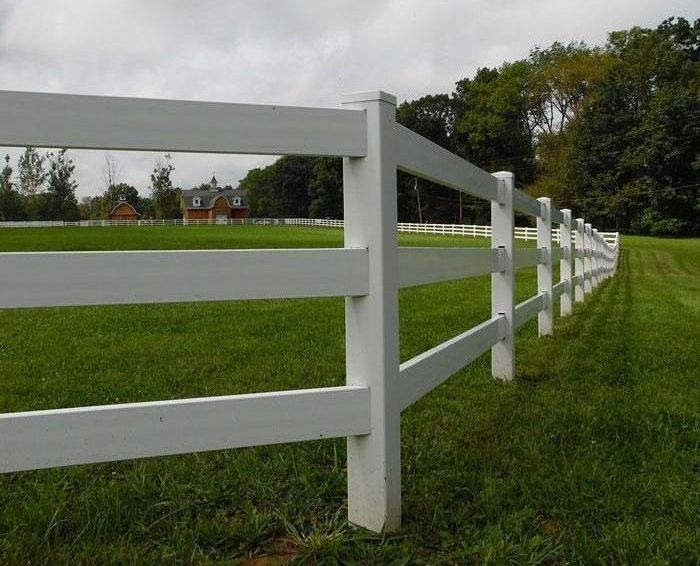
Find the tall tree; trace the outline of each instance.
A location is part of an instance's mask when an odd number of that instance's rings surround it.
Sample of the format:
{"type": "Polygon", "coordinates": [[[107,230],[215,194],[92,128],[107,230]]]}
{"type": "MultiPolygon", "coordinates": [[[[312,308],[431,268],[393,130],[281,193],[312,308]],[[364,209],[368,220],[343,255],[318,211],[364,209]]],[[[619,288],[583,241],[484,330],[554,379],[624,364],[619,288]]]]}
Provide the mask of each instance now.
{"type": "Polygon", "coordinates": [[[316,159],[312,169],[308,188],[310,200],[308,214],[312,218],[343,218],[343,183],[342,162],[340,158],[321,157],[316,159]]]}
{"type": "Polygon", "coordinates": [[[81,220],[87,220],[104,219],[105,217],[103,211],[104,206],[102,196],[86,196],[81,199],[78,205],[79,216],[81,220]]]}
{"type": "Polygon", "coordinates": [[[10,155],[5,155],[4,159],[5,165],[0,173],[0,190],[8,191],[14,189],[14,184],[12,180],[13,169],[10,164],[10,155]]]}
{"type": "Polygon", "coordinates": [[[175,168],[171,161],[171,154],[166,154],[163,160],[158,160],[151,175],[151,186],[156,219],[173,219],[181,217],[181,189],[173,187],[171,175],[175,168]]]}
{"type": "Polygon", "coordinates": [[[5,155],[5,165],[0,173],[0,220],[10,221],[13,220],[24,220],[25,216],[24,205],[22,197],[17,193],[12,179],[13,169],[10,165],[10,155],[5,155]]]}
{"type": "Polygon", "coordinates": [[[300,156],[284,156],[271,165],[264,168],[257,168],[250,171],[240,184],[240,188],[247,191],[251,215],[262,217],[304,217],[308,215],[311,198],[309,194],[309,189],[316,158],[300,156]]]}
{"type": "Polygon", "coordinates": [[[120,183],[120,169],[117,160],[112,154],[105,154],[105,160],[103,170],[103,176],[105,183],[105,188],[107,189],[120,183]]]}
{"type": "Polygon", "coordinates": [[[74,221],[79,220],[79,211],[75,192],[78,186],[77,182],[73,177],[75,166],[72,160],[67,157],[67,149],[62,149],[57,152],[48,154],[49,161],[47,201],[49,218],[53,220],[74,221]]]}
{"type": "MultiPolygon", "coordinates": [[[[401,172],[399,172],[397,179],[398,201],[398,221],[415,221],[454,222],[459,220],[461,199],[459,194],[455,191],[401,172]]],[[[451,151],[455,148],[453,136],[455,116],[454,102],[448,94],[425,95],[419,99],[404,102],[398,106],[396,114],[397,122],[446,149],[451,151]]]]}
{"type": "Polygon", "coordinates": [[[605,78],[614,62],[613,56],[598,48],[591,48],[582,42],[573,42],[566,45],[559,42],[555,42],[547,49],[536,48],[532,50],[527,61],[530,67],[526,88],[528,121],[534,134],[561,134],[569,123],[574,121],[587,97],[605,78]]]}
{"type": "Polygon", "coordinates": [[[526,87],[528,119],[537,155],[534,181],[526,189],[535,196],[549,196],[559,208],[572,208],[575,200],[571,164],[577,119],[586,101],[594,94],[601,83],[607,76],[614,63],[614,56],[600,49],[589,47],[583,43],[571,43],[567,45],[556,42],[546,49],[535,48],[528,59],[531,70],[526,87]]]}
{"type": "MultiPolygon", "coordinates": [[[[526,61],[518,61],[514,63],[505,63],[498,69],[480,68],[474,78],[459,80],[455,94],[455,146],[458,154],[478,166],[489,171],[506,170],[513,171],[516,176],[516,183],[520,185],[530,183],[534,177],[534,133],[528,118],[527,85],[532,66],[526,61]]],[[[490,210],[487,203],[469,198],[465,207],[470,221],[479,223],[488,222],[490,218],[490,210]]]]}
{"type": "Polygon", "coordinates": [[[27,147],[19,159],[18,165],[19,175],[19,189],[22,194],[28,197],[34,196],[39,192],[45,183],[47,174],[45,170],[44,164],[46,156],[39,154],[35,148],[31,147],[27,147]]]}

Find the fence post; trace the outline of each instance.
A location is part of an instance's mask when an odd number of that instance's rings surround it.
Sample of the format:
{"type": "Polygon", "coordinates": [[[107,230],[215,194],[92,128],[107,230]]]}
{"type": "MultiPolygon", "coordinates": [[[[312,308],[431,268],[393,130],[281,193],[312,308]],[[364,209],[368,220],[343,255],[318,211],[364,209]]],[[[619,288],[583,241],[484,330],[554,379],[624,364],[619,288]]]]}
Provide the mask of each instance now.
{"type": "Polygon", "coordinates": [[[491,348],[492,370],[493,377],[507,381],[513,379],[515,374],[514,355],[514,308],[515,304],[513,259],[514,255],[514,212],[513,203],[514,175],[510,172],[499,172],[492,174],[499,180],[498,193],[498,201],[491,201],[491,216],[492,248],[503,248],[505,257],[504,270],[492,274],[492,317],[505,316],[505,337],[491,348]]]}
{"type": "Polygon", "coordinates": [[[602,236],[599,231],[597,235],[598,239],[598,253],[599,283],[601,283],[605,280],[606,276],[606,257],[607,253],[605,249],[604,240],[603,236],[602,236]]]}
{"type": "Polygon", "coordinates": [[[572,263],[574,259],[574,250],[572,249],[571,226],[571,209],[562,209],[563,222],[560,225],[560,245],[561,249],[560,272],[560,280],[565,282],[564,292],[562,293],[560,301],[560,312],[561,316],[566,316],[572,314],[572,298],[573,294],[572,275],[572,263]]]}
{"type": "Polygon", "coordinates": [[[599,273],[600,260],[599,253],[600,249],[599,238],[597,229],[593,228],[592,231],[592,287],[595,288],[599,285],[600,281],[600,271],[599,273]]]}
{"type": "Polygon", "coordinates": [[[601,275],[601,281],[604,281],[608,276],[607,272],[608,268],[608,252],[607,247],[604,236],[599,233],[599,249],[600,253],[601,275]]]}
{"type": "Polygon", "coordinates": [[[349,437],[347,443],[348,517],[350,522],[376,532],[397,530],[401,523],[400,431],[400,409],[396,392],[399,368],[398,311],[398,277],[396,160],[393,144],[396,98],[386,93],[377,91],[343,96],[343,107],[365,111],[367,125],[367,157],[343,159],[344,233],[345,247],[367,248],[369,255],[369,295],[362,297],[347,297],[345,304],[346,346],[346,380],[348,385],[361,385],[370,387],[371,434],[362,436],[349,437]]]}
{"type": "Polygon", "coordinates": [[[584,255],[585,251],[584,244],[584,220],[579,217],[576,221],[575,262],[575,274],[578,279],[575,287],[574,298],[575,302],[584,302],[584,280],[585,276],[584,271],[584,255]]]}
{"type": "Polygon", "coordinates": [[[538,294],[544,292],[547,294],[547,301],[544,309],[538,312],[538,332],[539,336],[549,335],[553,333],[553,292],[552,290],[553,282],[552,233],[551,218],[551,199],[548,197],[542,197],[537,199],[541,204],[543,215],[537,216],[537,247],[544,250],[544,263],[537,265],[538,294]]]}
{"type": "Polygon", "coordinates": [[[584,294],[590,294],[592,291],[592,252],[591,223],[584,223],[584,249],[585,253],[584,258],[584,294]]]}

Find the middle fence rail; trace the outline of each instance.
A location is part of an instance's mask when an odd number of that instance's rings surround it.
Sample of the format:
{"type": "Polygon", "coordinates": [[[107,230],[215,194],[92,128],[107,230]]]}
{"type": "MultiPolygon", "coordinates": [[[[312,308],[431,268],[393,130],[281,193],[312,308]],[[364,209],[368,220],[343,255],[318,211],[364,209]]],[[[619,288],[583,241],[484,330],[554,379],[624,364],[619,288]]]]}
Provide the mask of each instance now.
{"type": "MultiPolygon", "coordinates": [[[[284,222],[344,227],[344,247],[335,249],[73,252],[32,252],[0,253],[0,309],[11,308],[331,296],[346,296],[346,386],[328,388],[30,411],[0,415],[0,472],[6,472],[335,437],[347,437],[348,521],[375,531],[394,531],[401,525],[400,414],[424,395],[490,349],[493,377],[507,381],[515,378],[514,333],[523,323],[537,316],[540,336],[553,333],[553,307],[558,299],[564,316],[616,270],[620,246],[616,236],[607,238],[568,210],[555,209],[548,198],[535,199],[515,188],[512,172],[488,173],[396,123],[396,98],[381,91],[345,95],[342,110],[12,92],[0,92],[0,145],[97,149],[343,156],[344,221],[293,219],[284,222]],[[399,288],[489,274],[492,278],[492,310],[490,319],[407,361],[399,362],[398,295],[399,288]],[[398,169],[486,200],[491,204],[491,226],[459,228],[492,239],[491,249],[399,248],[396,231],[421,231],[425,225],[397,224],[396,174],[398,169]],[[537,265],[538,294],[515,305],[515,270],[537,265]],[[514,211],[535,217],[535,249],[515,249],[514,211]],[[560,283],[553,284],[553,261],[560,262],[560,283]]],[[[443,233],[444,225],[427,225],[431,233],[443,233]]]]}

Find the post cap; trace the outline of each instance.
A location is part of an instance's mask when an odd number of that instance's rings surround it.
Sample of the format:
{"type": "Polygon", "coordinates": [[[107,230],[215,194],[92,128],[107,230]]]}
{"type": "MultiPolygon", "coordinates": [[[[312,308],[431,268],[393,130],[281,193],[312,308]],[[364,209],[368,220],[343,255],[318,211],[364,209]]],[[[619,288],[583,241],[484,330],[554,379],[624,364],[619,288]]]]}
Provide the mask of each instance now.
{"type": "Polygon", "coordinates": [[[382,90],[374,90],[372,91],[367,91],[348,93],[342,95],[341,100],[342,104],[351,103],[355,103],[375,101],[383,101],[396,106],[397,102],[397,97],[382,90]]]}
{"type": "Polygon", "coordinates": [[[492,176],[497,178],[500,179],[510,179],[514,178],[514,173],[509,171],[500,171],[492,173],[492,176]]]}

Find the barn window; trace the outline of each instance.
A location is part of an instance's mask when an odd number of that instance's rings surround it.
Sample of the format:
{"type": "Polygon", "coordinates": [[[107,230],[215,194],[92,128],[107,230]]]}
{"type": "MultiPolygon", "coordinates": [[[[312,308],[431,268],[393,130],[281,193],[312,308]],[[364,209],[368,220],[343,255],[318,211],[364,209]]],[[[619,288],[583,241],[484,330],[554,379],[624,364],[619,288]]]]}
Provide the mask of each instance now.
{"type": "Polygon", "coordinates": [[[234,197],[233,201],[233,205],[235,206],[239,206],[241,202],[241,201],[240,197],[234,197]]]}
{"type": "Polygon", "coordinates": [[[198,207],[200,206],[201,202],[201,201],[200,197],[194,197],[193,200],[193,206],[198,207]]]}

